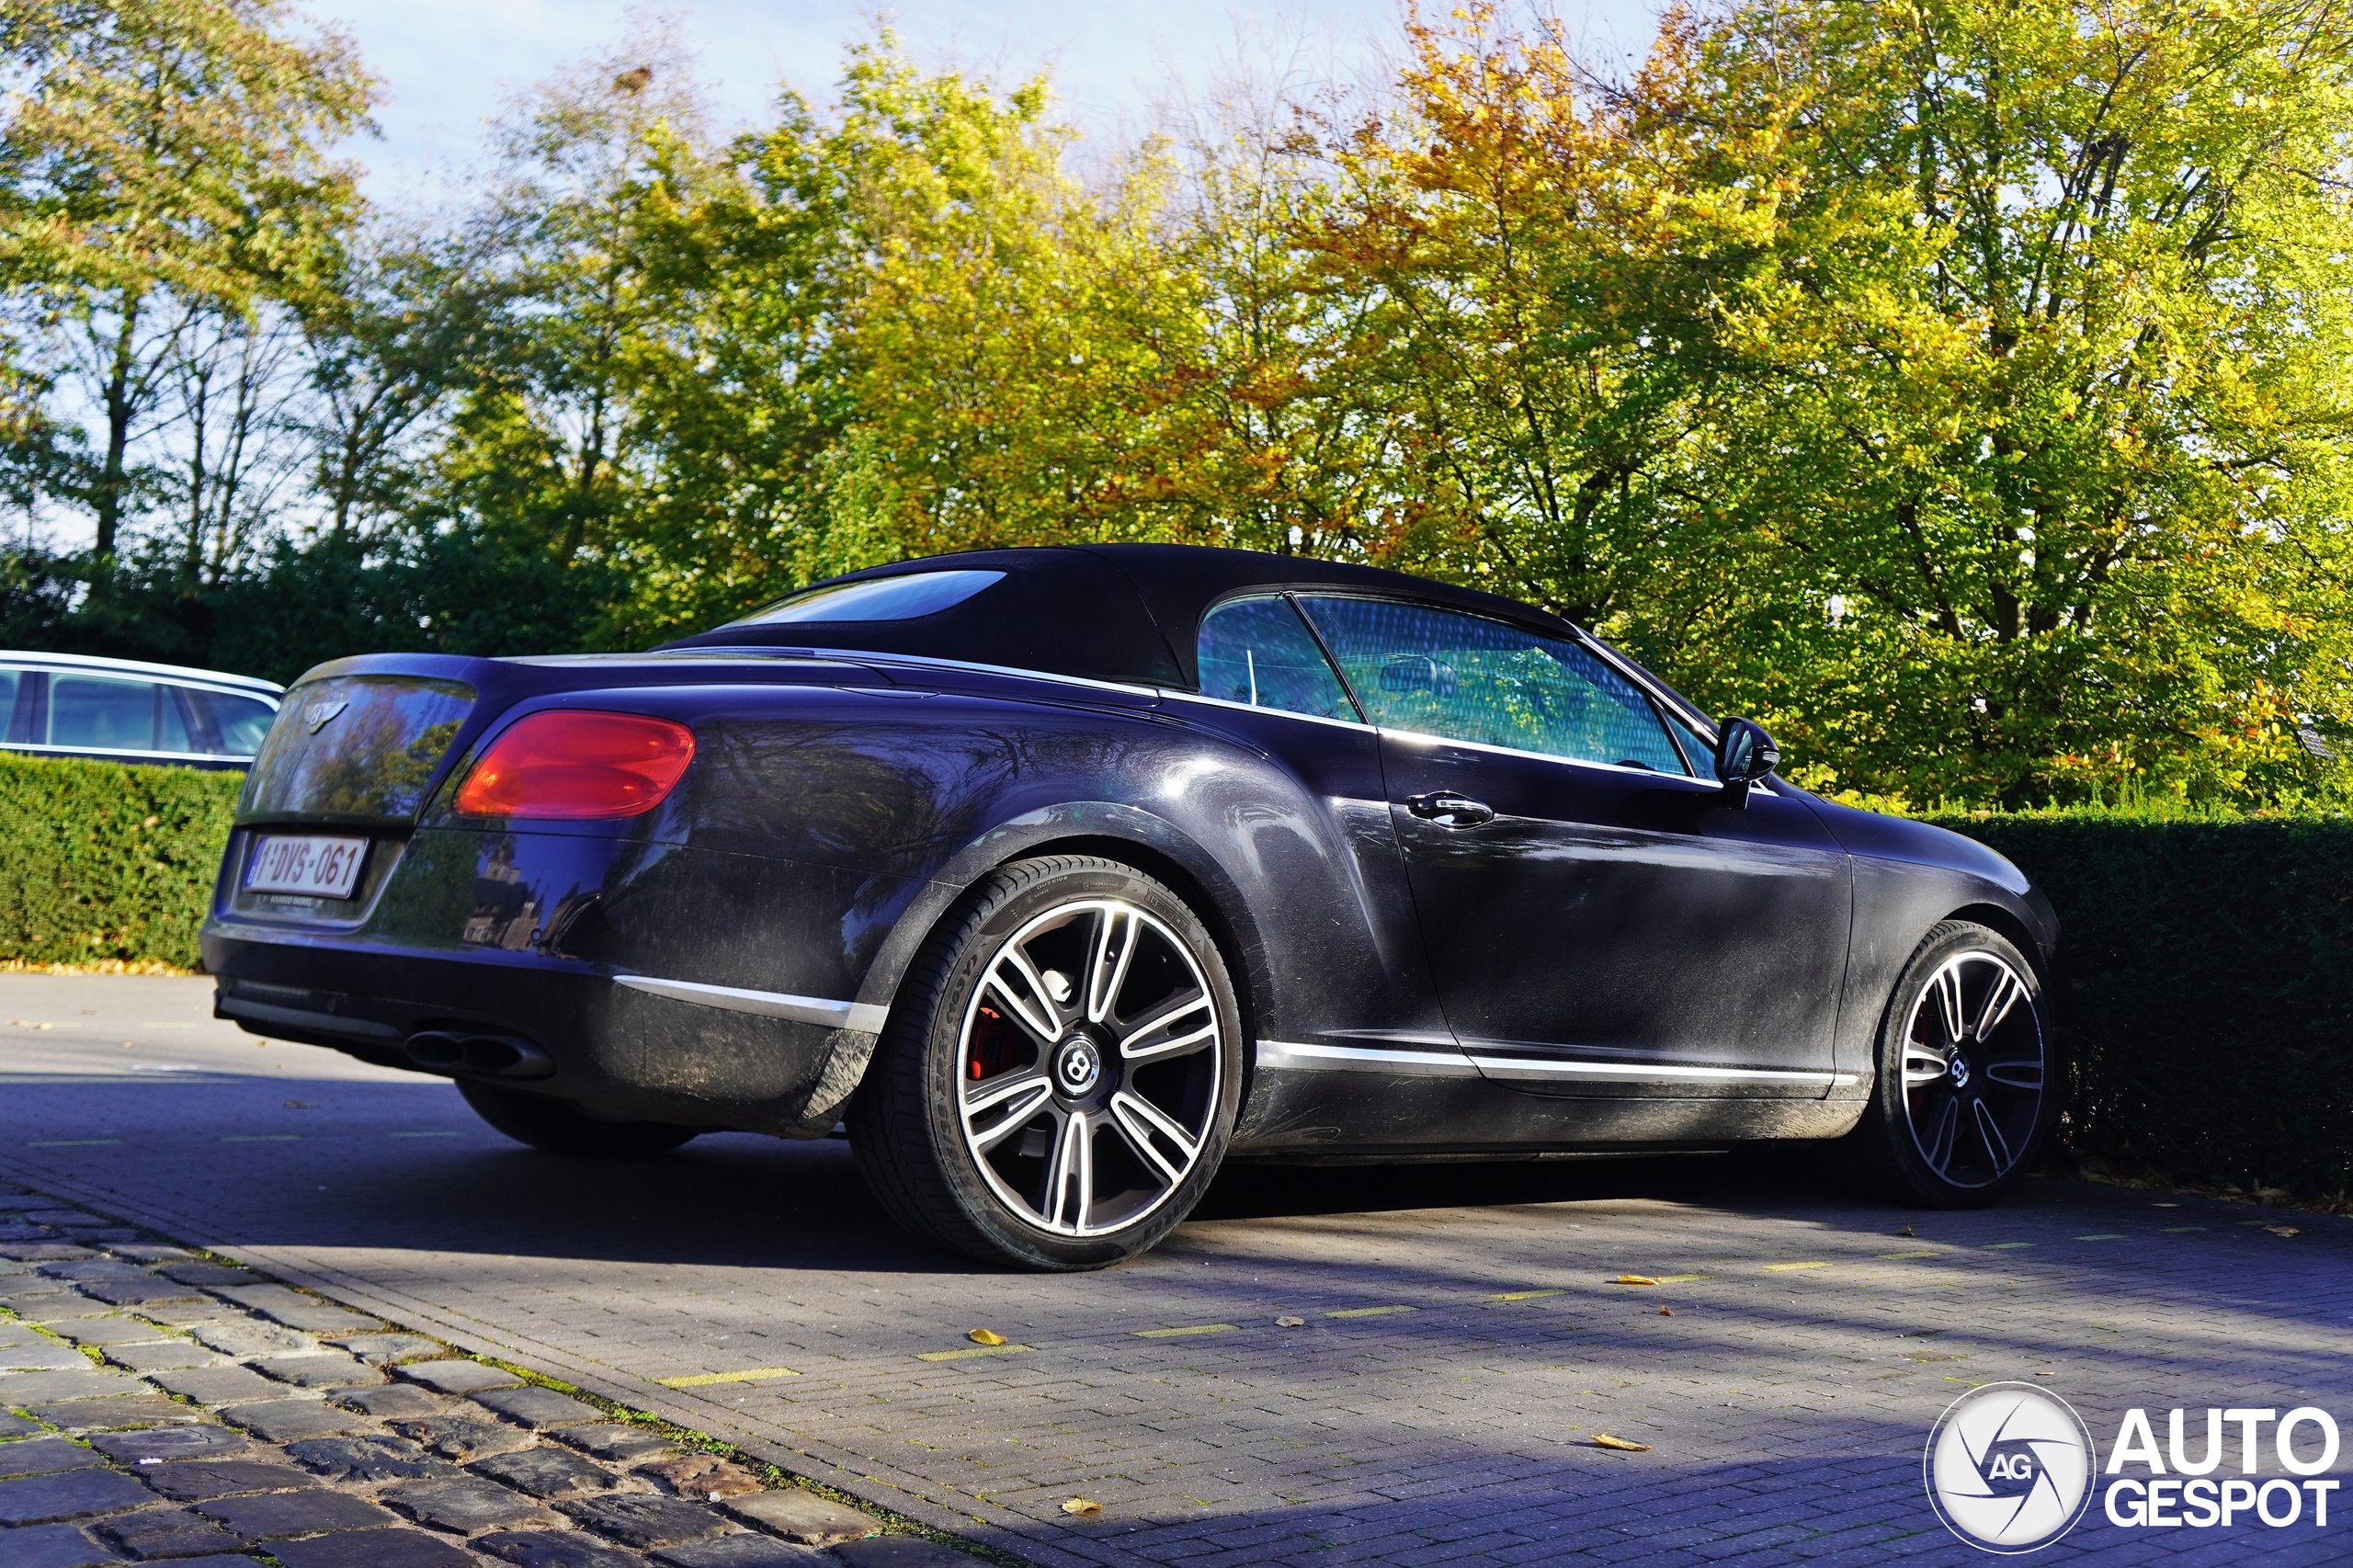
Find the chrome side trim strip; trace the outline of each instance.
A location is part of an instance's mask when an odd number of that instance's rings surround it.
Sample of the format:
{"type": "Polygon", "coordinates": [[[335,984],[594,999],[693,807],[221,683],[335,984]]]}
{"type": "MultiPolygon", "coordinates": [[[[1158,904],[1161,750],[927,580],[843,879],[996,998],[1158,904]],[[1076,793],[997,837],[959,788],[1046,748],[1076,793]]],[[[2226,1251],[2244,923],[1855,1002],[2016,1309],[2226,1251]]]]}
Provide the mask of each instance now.
{"type": "Polygon", "coordinates": [[[887,1009],[876,1006],[634,975],[615,975],[613,983],[686,1003],[878,1035],[887,1020],[887,1009]]]}
{"type": "Polygon", "coordinates": [[[1660,1083],[1790,1084],[1822,1087],[1841,1086],[1854,1083],[1857,1075],[1828,1073],[1568,1061],[1502,1056],[1473,1051],[1469,1056],[1486,1075],[1502,1079],[1545,1080],[1563,1077],[1593,1082],[1660,1083]]]}
{"type": "Polygon", "coordinates": [[[1425,1030],[1327,1030],[1330,1035],[1342,1039],[1381,1042],[1384,1046],[1424,1046],[1438,1050],[1450,1061],[1460,1054],[1458,1043],[1452,1034],[1425,1030]]]}
{"type": "Polygon", "coordinates": [[[1477,1076],[1477,1070],[1461,1052],[1410,1051],[1262,1040],[1256,1042],[1256,1064],[1263,1068],[1319,1071],[1353,1071],[1415,1076],[1477,1076]]]}
{"type": "Polygon", "coordinates": [[[1084,677],[1056,673],[919,654],[816,647],[811,652],[825,658],[863,665],[887,671],[892,667],[926,668],[967,671],[1157,699],[1160,689],[1154,686],[1084,677]]]}

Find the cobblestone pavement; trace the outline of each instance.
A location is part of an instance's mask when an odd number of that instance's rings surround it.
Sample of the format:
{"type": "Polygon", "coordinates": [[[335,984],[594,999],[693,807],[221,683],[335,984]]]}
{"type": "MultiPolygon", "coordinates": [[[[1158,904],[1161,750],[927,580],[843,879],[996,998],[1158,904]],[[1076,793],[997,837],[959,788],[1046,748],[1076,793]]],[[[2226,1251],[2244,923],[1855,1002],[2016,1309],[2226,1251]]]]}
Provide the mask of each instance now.
{"type": "MultiPolygon", "coordinates": [[[[105,1465],[79,1439],[28,1434],[8,1447],[74,1463],[38,1483],[99,1509],[56,1539],[107,1540],[107,1520],[206,1517],[293,1565],[365,1524],[378,1547],[404,1532],[434,1551],[542,1549],[620,1527],[579,1500],[627,1496],[692,1507],[669,1480],[533,1431],[534,1415],[401,1378],[345,1394],[303,1380],[342,1352],[222,1341],[108,1286],[159,1290],[143,1239],[209,1249],[440,1346],[418,1355],[490,1357],[995,1551],[1046,1564],[1787,1563],[1982,1561],[1939,1527],[1921,1493],[1921,1444],[1941,1408],[1973,1383],[2022,1378],[2069,1399],[2105,1448],[2129,1408],[2172,1410],[2314,1405],[2353,1415],[2353,1223],[2047,1181],[2002,1210],[1950,1216],[1897,1212],[1836,1197],[1792,1163],[1753,1156],[1369,1171],[1233,1170],[1170,1244],[1129,1267],[1051,1279],[988,1271],[920,1251],[893,1233],[867,1199],[841,1146],[713,1135],[656,1161],[579,1164],[519,1150],[479,1125],[448,1086],[210,1024],[203,982],[0,976],[0,1175],[97,1217],[56,1223],[109,1257],[0,1266],[90,1316],[0,1333],[37,1363],[0,1382],[0,1404],[42,1415],[63,1396],[18,1378],[98,1377],[92,1356],[173,1392],[103,1396],[177,1422],[289,1402],[393,1437],[460,1418],[520,1448],[451,1476],[306,1484],[253,1495],[340,1510],[325,1534],[281,1539],[293,1506],[165,1501],[146,1490],[165,1465],[105,1465]],[[405,1390],[460,1417],[347,1412],[370,1390],[405,1390]],[[400,1512],[390,1493],[438,1483],[460,1489],[438,1519],[400,1512]],[[601,1480],[538,1506],[539,1466],[601,1480]],[[1596,1446],[1602,1432],[1651,1446],[1638,1454],[1596,1446]],[[69,1352],[67,1322],[104,1324],[69,1352]]],[[[2351,1499],[2322,1525],[2129,1530],[2093,1512],[2040,1562],[2336,1562],[2351,1499]]],[[[233,1322],[329,1309],[300,1292],[242,1297],[197,1280],[182,1310],[233,1322]]],[[[10,1512],[0,1483],[0,1564],[30,1568],[31,1516],[10,1512]]],[[[842,1554],[945,1550],[901,1533],[833,1550],[842,1554]]],[[[43,1249],[24,1197],[0,1253],[43,1249]]],[[[185,1551],[169,1533],[108,1545],[115,1556],[185,1551]]],[[[790,1544],[755,1528],[735,1551],[790,1544]]]]}

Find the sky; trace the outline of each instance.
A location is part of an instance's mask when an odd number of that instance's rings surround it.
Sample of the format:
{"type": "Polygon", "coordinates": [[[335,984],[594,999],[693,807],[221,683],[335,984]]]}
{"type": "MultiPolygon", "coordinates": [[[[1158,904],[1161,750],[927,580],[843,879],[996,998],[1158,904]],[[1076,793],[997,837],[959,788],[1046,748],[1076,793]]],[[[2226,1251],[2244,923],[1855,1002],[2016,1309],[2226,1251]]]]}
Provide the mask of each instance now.
{"type": "MultiPolygon", "coordinates": [[[[1270,62],[1312,78],[1347,77],[1378,60],[1398,37],[1397,0],[1245,0],[1203,4],[1175,0],[908,0],[890,9],[815,0],[706,0],[660,8],[682,24],[728,127],[762,117],[780,81],[825,102],[846,42],[870,33],[878,14],[888,17],[919,62],[964,68],[1010,83],[1051,67],[1069,117],[1091,137],[1115,142],[1149,125],[1176,81],[1199,90],[1242,58],[1262,69],[1270,62]]],[[[369,168],[369,194],[395,207],[433,208],[449,199],[449,182],[479,153],[484,119],[556,68],[622,39],[644,14],[624,0],[310,0],[312,15],[348,30],[389,95],[375,115],[382,135],[348,150],[369,168]]],[[[1641,53],[1662,9],[1655,0],[1555,0],[1555,9],[1595,55],[1641,53]]]]}

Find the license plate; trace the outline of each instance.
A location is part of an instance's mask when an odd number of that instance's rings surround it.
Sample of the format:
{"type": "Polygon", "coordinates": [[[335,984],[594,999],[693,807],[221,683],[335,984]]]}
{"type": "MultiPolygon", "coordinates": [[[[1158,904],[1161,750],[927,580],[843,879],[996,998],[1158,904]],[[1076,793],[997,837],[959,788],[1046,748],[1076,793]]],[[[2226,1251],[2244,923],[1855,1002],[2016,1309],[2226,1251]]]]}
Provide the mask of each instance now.
{"type": "Polygon", "coordinates": [[[244,885],[247,891],[300,894],[334,899],[348,899],[356,886],[369,841],[364,837],[300,836],[259,836],[250,859],[244,885]]]}

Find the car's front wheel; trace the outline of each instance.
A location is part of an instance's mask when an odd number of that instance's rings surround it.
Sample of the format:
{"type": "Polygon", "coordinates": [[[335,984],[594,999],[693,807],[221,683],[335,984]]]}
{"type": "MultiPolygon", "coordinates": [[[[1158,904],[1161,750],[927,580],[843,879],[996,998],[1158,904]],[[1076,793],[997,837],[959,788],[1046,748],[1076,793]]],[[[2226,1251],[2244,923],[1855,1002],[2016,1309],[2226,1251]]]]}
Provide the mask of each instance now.
{"type": "Polygon", "coordinates": [[[516,1141],[550,1152],[580,1156],[611,1158],[643,1156],[665,1153],[698,1136],[700,1129],[660,1122],[600,1116],[567,1102],[475,1080],[460,1079],[456,1084],[462,1097],[490,1126],[516,1141]]]}
{"type": "Polygon", "coordinates": [[[887,1031],[847,1119],[854,1153],[878,1199],[910,1231],[972,1256],[1029,1267],[1083,1270],[1120,1261],[1152,1247],[1193,1208],[1214,1174],[1231,1132],[1239,1092],[1241,1027],[1233,991],[1217,946],[1195,912],[1163,884],[1125,865],[1088,857],[1057,856],[1014,863],[986,880],[932,938],[904,981],[887,1031]]]}
{"type": "Polygon", "coordinates": [[[2012,943],[1984,926],[1949,920],[1931,930],[1898,981],[1882,1025],[1872,1099],[1861,1123],[1850,1136],[1850,1149],[1870,1183],[1891,1197],[1939,1208],[1972,1208],[1995,1201],[2029,1169],[2057,1114],[2058,1065],[2039,977],[2012,943]]]}

